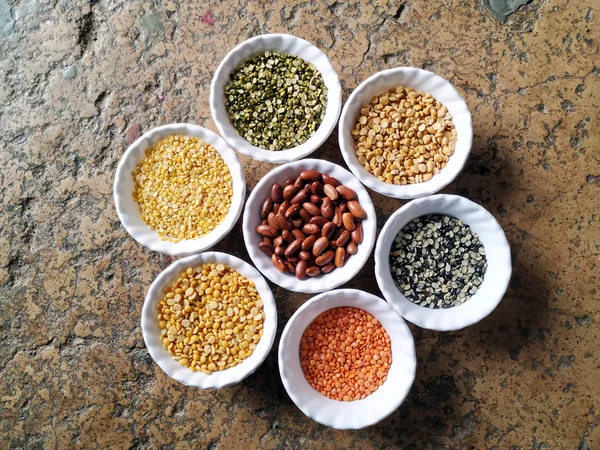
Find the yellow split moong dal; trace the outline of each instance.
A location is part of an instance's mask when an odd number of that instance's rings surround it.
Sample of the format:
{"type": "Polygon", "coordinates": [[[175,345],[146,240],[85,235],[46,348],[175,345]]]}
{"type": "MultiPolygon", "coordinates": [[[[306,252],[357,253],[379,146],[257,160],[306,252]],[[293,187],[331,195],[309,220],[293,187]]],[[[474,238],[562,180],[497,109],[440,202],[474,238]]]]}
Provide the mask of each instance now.
{"type": "Polygon", "coordinates": [[[146,150],[146,154],[132,174],[134,181],[133,199],[138,203],[143,221],[158,233],[161,239],[177,242],[184,239],[197,239],[211,232],[225,219],[231,205],[233,194],[232,178],[226,163],[221,156],[213,147],[197,138],[185,136],[170,136],[151,148],[146,150]]]}

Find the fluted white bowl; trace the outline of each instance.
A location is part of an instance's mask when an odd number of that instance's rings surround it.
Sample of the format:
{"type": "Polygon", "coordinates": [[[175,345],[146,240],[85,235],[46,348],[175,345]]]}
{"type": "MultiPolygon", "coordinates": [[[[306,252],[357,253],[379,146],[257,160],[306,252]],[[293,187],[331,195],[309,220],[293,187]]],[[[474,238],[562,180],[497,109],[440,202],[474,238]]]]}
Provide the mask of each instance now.
{"type": "Polygon", "coordinates": [[[204,389],[216,389],[226,387],[238,383],[250,375],[262,364],[272,347],[275,338],[277,326],[277,314],[275,300],[267,283],[261,275],[251,265],[236,257],[225,253],[215,252],[205,252],[181,259],[173,263],[160,273],[151,286],[146,296],[142,311],[141,324],[144,341],[151,356],[161,369],[170,377],[183,384],[204,389]],[[252,354],[234,367],[206,374],[199,372],[192,372],[189,368],[181,366],[163,346],[160,329],[157,318],[157,309],[159,302],[164,298],[163,289],[171,285],[182,271],[205,263],[209,264],[220,263],[227,265],[255,283],[256,288],[264,304],[264,310],[263,335],[252,354]]]}
{"type": "Polygon", "coordinates": [[[278,355],[280,373],[284,387],[293,401],[307,416],[324,425],[339,429],[358,429],[373,425],[384,419],[399,407],[406,398],[415,379],[416,365],[416,354],[412,334],[404,321],[387,302],[371,294],[356,289],[342,289],[323,293],[314,297],[300,307],[287,323],[281,338],[278,355]],[[313,388],[306,379],[300,363],[300,341],[305,329],[322,313],[335,307],[354,307],[366,311],[379,321],[390,337],[392,354],[392,361],[385,382],[375,391],[364,399],[347,402],[330,399],[313,388]]]}
{"type": "Polygon", "coordinates": [[[471,115],[465,102],[453,85],[441,77],[429,71],[410,67],[399,67],[378,72],[361,83],[352,93],[345,104],[340,117],[338,132],[339,144],[344,159],[349,168],[360,181],[373,190],[387,196],[403,199],[423,197],[437,192],[452,182],[462,170],[468,158],[471,149],[473,133],[471,115]],[[355,142],[351,133],[360,115],[360,110],[373,96],[382,94],[389,89],[400,85],[431,94],[437,100],[448,108],[457,132],[457,138],[455,151],[439,174],[435,175],[428,181],[416,184],[400,185],[383,182],[364,168],[359,162],[355,152],[355,142]]]}
{"type": "Polygon", "coordinates": [[[375,252],[375,273],[378,285],[387,301],[407,320],[421,327],[440,331],[455,330],[474,324],[489,315],[501,301],[509,283],[512,270],[510,248],[502,228],[491,214],[483,207],[463,197],[454,195],[436,195],[414,200],[406,204],[389,217],[379,236],[375,252]],[[415,304],[406,298],[396,286],[390,271],[389,257],[392,244],[399,231],[413,219],[428,214],[438,214],[452,216],[464,222],[477,234],[485,249],[488,266],[483,281],[478,290],[473,296],[460,305],[448,308],[431,308],[415,304]]]}
{"type": "Polygon", "coordinates": [[[229,144],[240,152],[256,160],[272,163],[283,163],[293,161],[307,156],[319,148],[330,135],[337,123],[342,103],[342,90],[338,76],[325,53],[316,46],[305,40],[292,35],[284,34],[266,34],[254,37],[243,42],[230,51],[221,62],[214,75],[211,83],[210,102],[211,114],[220,133],[229,144]],[[251,57],[266,51],[270,51],[293,55],[313,64],[320,73],[327,88],[327,100],[325,116],[315,133],[304,143],[296,147],[276,151],[272,151],[254,146],[241,136],[230,122],[225,103],[224,87],[230,81],[230,75],[238,66],[251,57]]]}
{"type": "Polygon", "coordinates": [[[212,131],[195,125],[179,123],[166,125],[155,128],[144,134],[133,143],[126,151],[118,164],[113,187],[114,200],[118,216],[125,229],[137,242],[154,251],[174,256],[187,255],[203,251],[217,244],[233,227],[241,214],[246,190],[246,184],[243,169],[235,152],[222,138],[212,131]],[[183,135],[197,138],[210,145],[221,155],[231,174],[233,193],[229,210],[224,220],[212,231],[197,239],[185,239],[178,242],[171,242],[160,238],[158,233],[142,220],[139,206],[132,196],[134,185],[132,173],[143,158],[147,149],[156,146],[161,140],[174,135],[183,135]]]}
{"type": "Polygon", "coordinates": [[[246,203],[243,216],[243,227],[244,241],[250,257],[255,266],[271,281],[291,291],[309,293],[316,293],[333,289],[351,280],[362,268],[370,255],[375,242],[377,224],[375,210],[371,199],[367,191],[353,175],[342,167],[327,161],[318,159],[304,159],[277,167],[265,175],[252,191],[246,203]],[[362,220],[363,234],[363,242],[358,245],[358,250],[356,254],[349,256],[343,268],[337,268],[330,273],[311,278],[300,280],[293,274],[279,272],[274,266],[270,257],[260,250],[258,246],[262,239],[260,235],[256,233],[256,227],[261,223],[260,210],[263,203],[270,194],[271,187],[275,182],[283,185],[286,180],[290,178],[296,179],[302,170],[315,170],[335,177],[344,185],[349,187],[357,193],[357,199],[367,214],[366,218],[362,220]]]}

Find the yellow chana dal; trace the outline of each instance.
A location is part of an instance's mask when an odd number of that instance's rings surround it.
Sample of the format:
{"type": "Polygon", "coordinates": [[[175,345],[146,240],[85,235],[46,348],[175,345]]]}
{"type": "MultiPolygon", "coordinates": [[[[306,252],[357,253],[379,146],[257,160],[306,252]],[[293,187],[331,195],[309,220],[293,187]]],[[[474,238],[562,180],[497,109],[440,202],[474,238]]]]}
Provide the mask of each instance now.
{"type": "Polygon", "coordinates": [[[230,208],[233,195],[232,178],[226,163],[221,156],[213,147],[197,138],[186,136],[170,136],[146,151],[145,156],[132,174],[134,181],[133,199],[138,203],[143,221],[158,233],[161,239],[176,242],[185,239],[197,239],[214,230],[225,218],[230,208]]]}
{"type": "Polygon", "coordinates": [[[164,297],[158,305],[158,319],[163,345],[179,364],[193,371],[201,371],[206,374],[236,366],[253,354],[263,334],[263,327],[265,316],[263,304],[253,281],[248,279],[224,264],[204,264],[180,273],[179,278],[164,290],[164,297]]]}

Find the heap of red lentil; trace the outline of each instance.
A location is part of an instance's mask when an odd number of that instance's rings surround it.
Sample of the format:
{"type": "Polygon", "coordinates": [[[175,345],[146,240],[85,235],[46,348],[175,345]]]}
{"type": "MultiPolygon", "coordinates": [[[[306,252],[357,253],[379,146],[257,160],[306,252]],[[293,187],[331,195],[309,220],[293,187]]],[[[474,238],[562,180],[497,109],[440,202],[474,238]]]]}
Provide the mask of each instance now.
{"type": "Polygon", "coordinates": [[[363,399],[375,391],[385,382],[392,358],[391,353],[391,345],[389,336],[378,320],[368,313],[360,309],[351,307],[339,307],[323,312],[306,329],[300,341],[300,361],[307,381],[319,392],[334,400],[349,401],[363,399]]]}

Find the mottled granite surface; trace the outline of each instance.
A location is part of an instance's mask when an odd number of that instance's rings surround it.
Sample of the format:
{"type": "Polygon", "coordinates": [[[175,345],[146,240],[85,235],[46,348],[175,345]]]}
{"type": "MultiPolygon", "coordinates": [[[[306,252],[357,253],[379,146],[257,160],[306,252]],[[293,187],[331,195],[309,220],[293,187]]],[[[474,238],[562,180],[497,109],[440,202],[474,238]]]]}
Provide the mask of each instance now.
{"type": "MultiPolygon", "coordinates": [[[[78,448],[337,449],[600,449],[600,268],[600,110],[600,5],[597,0],[490,1],[485,4],[523,6],[501,23],[478,0],[378,2],[309,1],[153,2],[113,0],[0,0],[0,303],[0,448],[78,448]],[[137,245],[122,229],[114,209],[111,190],[116,164],[128,145],[140,133],[169,122],[192,122],[215,130],[208,107],[210,77],[228,50],[248,37],[267,32],[289,32],[312,41],[329,55],[342,80],[345,97],[364,78],[386,67],[410,65],[434,71],[454,83],[473,112],[474,146],[467,168],[445,192],[461,194],[487,207],[503,226],[514,252],[514,276],[505,299],[490,317],[463,331],[439,333],[412,327],[418,356],[417,379],[407,400],[398,411],[375,427],[355,432],[330,430],[306,418],[287,397],[277,373],[276,345],[262,368],[240,385],[211,393],[182,386],[166,377],[146,353],[140,330],[140,311],[149,282],[172,260],[137,245]]],[[[295,309],[310,297],[275,288],[281,330],[295,309]]],[[[349,285],[378,294],[371,260],[349,285]]],[[[242,157],[250,188],[272,167],[242,157]]],[[[216,248],[244,257],[239,222],[231,235],[216,248]]],[[[382,225],[401,202],[372,193],[382,225]]],[[[342,163],[334,134],[314,156],[342,163]]]]}

